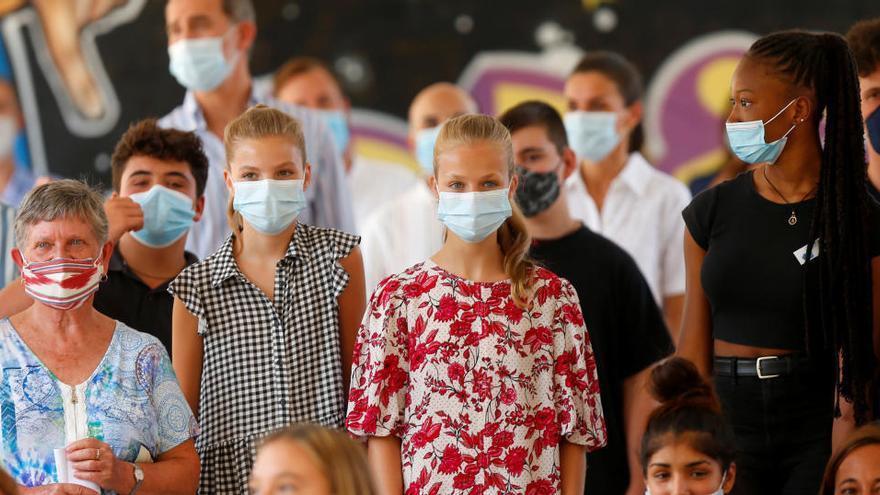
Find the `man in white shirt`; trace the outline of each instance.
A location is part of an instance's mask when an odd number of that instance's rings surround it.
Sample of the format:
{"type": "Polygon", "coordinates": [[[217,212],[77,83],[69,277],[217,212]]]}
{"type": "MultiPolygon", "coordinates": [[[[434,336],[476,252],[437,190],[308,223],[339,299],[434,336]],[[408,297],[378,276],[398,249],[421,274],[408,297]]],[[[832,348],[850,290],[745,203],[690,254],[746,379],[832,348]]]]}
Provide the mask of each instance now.
{"type": "Polygon", "coordinates": [[[365,222],[362,229],[362,244],[367,290],[371,293],[381,280],[392,274],[400,272],[413,265],[430,257],[441,247],[443,240],[442,225],[437,218],[437,198],[428,186],[427,178],[433,174],[433,148],[437,133],[444,122],[459,115],[477,112],[477,104],[466,91],[450,83],[441,82],[430,85],[417,94],[409,109],[409,131],[408,142],[423,170],[423,177],[408,191],[394,200],[379,207],[365,222]]]}
{"type": "Polygon", "coordinates": [[[349,121],[351,104],[343,93],[338,81],[322,61],[309,57],[297,57],[288,61],[276,72],[273,83],[274,97],[281,101],[317,110],[332,133],[338,150],[342,154],[349,187],[351,191],[356,226],[360,229],[368,217],[375,209],[410,189],[419,179],[414,173],[402,165],[371,160],[353,153],[349,121]]]}
{"type": "Polygon", "coordinates": [[[206,187],[204,216],[198,227],[194,227],[188,238],[187,249],[202,259],[215,251],[231,231],[227,222],[228,192],[222,176],[227,163],[222,139],[225,126],[249,107],[261,103],[283,110],[301,122],[312,167],[313,184],[307,191],[308,208],[301,213],[299,221],[349,231],[355,231],[349,190],[345,181],[341,158],[334,145],[332,136],[317,113],[311,110],[255,95],[248,60],[257,32],[252,0],[168,0],[165,11],[171,74],[188,90],[182,105],[160,120],[160,126],[195,132],[202,139],[211,170],[206,187]]]}
{"type": "Polygon", "coordinates": [[[567,178],[565,186],[570,212],[590,229],[603,235],[617,243],[633,257],[649,285],[657,303],[663,308],[665,320],[674,340],[678,336],[685,293],[685,272],[683,248],[684,225],[681,212],[690,202],[691,196],[687,187],[676,179],[656,169],[637,151],[641,145],[642,82],[639,73],[627,60],[614,52],[588,52],[567,80],[564,90],[570,111],[565,115],[566,130],[571,147],[576,151],[580,164],[577,170],[567,178]]]}

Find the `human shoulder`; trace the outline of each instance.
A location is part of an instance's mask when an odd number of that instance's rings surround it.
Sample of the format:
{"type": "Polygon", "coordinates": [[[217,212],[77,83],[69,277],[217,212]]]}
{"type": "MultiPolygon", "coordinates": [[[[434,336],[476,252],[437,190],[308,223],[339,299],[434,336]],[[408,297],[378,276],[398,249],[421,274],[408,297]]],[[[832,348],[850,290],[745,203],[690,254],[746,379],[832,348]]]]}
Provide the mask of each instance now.
{"type": "Polygon", "coordinates": [[[712,209],[717,208],[718,203],[739,202],[744,200],[748,193],[749,184],[752,179],[752,171],[747,171],[741,173],[735,177],[724,181],[716,185],[706,189],[697,194],[691,202],[692,208],[701,209],[712,209]]]}
{"type": "Polygon", "coordinates": [[[671,201],[672,203],[686,205],[691,199],[691,193],[687,186],[678,179],[667,173],[658,169],[650,163],[640,153],[634,152],[631,158],[633,165],[638,166],[647,177],[647,185],[651,194],[661,196],[671,201]]]}
{"type": "Polygon", "coordinates": [[[332,228],[324,227],[319,227],[307,224],[298,224],[296,228],[300,230],[294,235],[302,235],[304,239],[308,242],[313,251],[320,254],[329,253],[333,258],[338,259],[348,256],[351,252],[360,242],[360,236],[332,228]]]}
{"type": "Polygon", "coordinates": [[[191,131],[195,130],[195,122],[190,117],[191,112],[187,109],[187,105],[183,103],[176,107],[167,114],[156,121],[160,128],[172,128],[185,131],[191,131]]]}
{"type": "Polygon", "coordinates": [[[117,340],[123,353],[130,353],[137,356],[142,356],[149,353],[155,354],[158,359],[164,355],[168,356],[164,346],[158,338],[152,335],[136,330],[120,321],[116,320],[115,323],[116,326],[117,340]]]}

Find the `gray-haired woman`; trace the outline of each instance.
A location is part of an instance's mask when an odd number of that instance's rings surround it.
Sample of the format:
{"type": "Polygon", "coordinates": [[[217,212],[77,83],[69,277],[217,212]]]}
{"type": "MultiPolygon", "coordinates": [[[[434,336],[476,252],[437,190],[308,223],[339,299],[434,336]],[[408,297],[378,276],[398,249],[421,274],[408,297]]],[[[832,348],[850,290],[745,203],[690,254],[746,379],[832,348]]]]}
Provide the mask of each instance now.
{"type": "Polygon", "coordinates": [[[92,306],[93,295],[106,270],[113,247],[107,241],[107,221],[100,196],[83,183],[65,179],[37,187],[24,199],[15,221],[17,246],[12,255],[21,270],[25,292],[38,303],[0,323],[0,458],[25,494],[94,494],[98,488],[104,493],[172,494],[195,493],[199,476],[199,464],[193,440],[197,427],[172,370],[167,353],[156,338],[131,329],[97,312],[92,306]]]}

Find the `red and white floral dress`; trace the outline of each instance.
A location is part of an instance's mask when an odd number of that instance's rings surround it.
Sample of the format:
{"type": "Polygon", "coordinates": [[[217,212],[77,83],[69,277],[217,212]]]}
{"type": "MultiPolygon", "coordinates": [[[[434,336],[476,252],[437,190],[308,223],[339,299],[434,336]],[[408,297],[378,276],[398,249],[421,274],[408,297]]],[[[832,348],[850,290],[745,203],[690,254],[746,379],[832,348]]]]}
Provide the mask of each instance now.
{"type": "Polygon", "coordinates": [[[401,439],[403,477],[406,494],[501,493],[556,494],[560,488],[559,444],[561,439],[595,450],[607,442],[595,363],[576,292],[569,282],[540,267],[533,274],[531,307],[523,311],[512,301],[510,281],[491,283],[472,282],[450,274],[429,260],[384,280],[375,290],[356,341],[346,426],[352,434],[362,437],[395,435],[401,439]]]}

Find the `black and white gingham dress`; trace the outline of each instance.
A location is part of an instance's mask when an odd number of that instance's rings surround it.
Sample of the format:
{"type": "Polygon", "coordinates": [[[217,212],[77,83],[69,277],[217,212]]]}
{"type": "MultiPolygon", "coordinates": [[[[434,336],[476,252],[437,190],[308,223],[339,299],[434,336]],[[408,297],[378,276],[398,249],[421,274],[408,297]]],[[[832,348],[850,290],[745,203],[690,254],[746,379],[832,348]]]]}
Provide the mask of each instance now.
{"type": "Polygon", "coordinates": [[[185,269],[168,288],[199,320],[198,332],[204,339],[203,370],[201,380],[199,418],[201,433],[195,442],[201,461],[200,494],[247,493],[247,481],[253,462],[256,441],[273,430],[295,422],[306,421],[341,428],[345,412],[339,331],[337,298],[348,283],[348,275],[338,261],[349,254],[360,241],[357,236],[334,230],[299,224],[284,258],[278,262],[275,276],[274,303],[242,275],[233,258],[231,237],[210,257],[185,269]]]}

